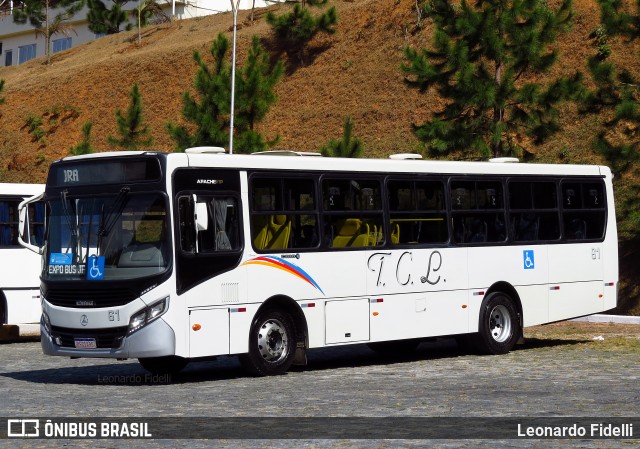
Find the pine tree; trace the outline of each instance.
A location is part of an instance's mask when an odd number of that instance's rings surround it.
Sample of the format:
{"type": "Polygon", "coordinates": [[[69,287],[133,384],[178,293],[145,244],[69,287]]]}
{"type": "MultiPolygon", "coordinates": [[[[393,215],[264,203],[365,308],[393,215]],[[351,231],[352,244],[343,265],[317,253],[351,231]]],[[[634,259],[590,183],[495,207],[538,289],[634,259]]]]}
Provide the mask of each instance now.
{"type": "Polygon", "coordinates": [[[632,40],[640,38],[639,34],[631,32],[633,21],[628,18],[624,19],[616,18],[615,14],[619,5],[615,2],[602,2],[607,4],[601,8],[601,25],[591,35],[598,53],[588,59],[588,67],[596,88],[588,91],[584,97],[581,112],[598,115],[606,118],[593,142],[593,148],[604,157],[614,173],[614,181],[616,188],[616,204],[620,235],[629,239],[640,239],[640,209],[637,204],[640,197],[640,187],[636,182],[628,182],[640,176],[640,94],[640,80],[635,79],[626,69],[619,70],[609,59],[611,52],[607,42],[609,34],[621,34],[632,40]],[[614,10],[608,9],[612,4],[616,5],[614,10]],[[613,26],[616,22],[622,26],[613,26]]]}
{"type": "Polygon", "coordinates": [[[598,0],[601,10],[601,21],[609,35],[620,34],[632,40],[640,37],[640,0],[636,0],[635,14],[629,11],[630,6],[626,11],[622,0],[598,0]]]}
{"type": "Polygon", "coordinates": [[[230,82],[231,76],[230,65],[225,58],[230,45],[224,34],[220,33],[210,47],[210,53],[213,58],[213,67],[209,67],[198,51],[194,51],[193,57],[199,68],[195,78],[195,88],[199,95],[199,101],[188,92],[183,93],[183,117],[192,124],[195,130],[192,135],[187,127],[170,123],[166,125],[168,133],[175,140],[177,151],[183,151],[187,148],[197,146],[224,146],[228,141],[229,116],[230,104],[230,82]]]}
{"type": "MultiPolygon", "coordinates": [[[[175,142],[177,151],[196,146],[224,146],[229,142],[230,112],[231,68],[227,55],[230,45],[224,34],[220,33],[209,50],[214,62],[210,68],[198,51],[194,52],[194,59],[199,67],[194,84],[200,99],[192,97],[188,91],[183,94],[183,117],[193,125],[187,127],[170,123],[166,125],[166,129],[175,142]]],[[[271,106],[277,99],[273,89],[282,76],[284,70],[280,60],[271,67],[269,55],[260,44],[259,39],[254,36],[245,65],[237,69],[236,112],[237,133],[234,137],[234,147],[241,153],[249,153],[265,149],[274,142],[265,142],[264,137],[255,129],[255,125],[263,119],[271,106]]]]}
{"type": "Polygon", "coordinates": [[[596,86],[594,90],[588,91],[584,97],[582,112],[609,115],[609,119],[605,121],[594,142],[594,148],[605,157],[615,174],[619,176],[631,170],[640,160],[640,83],[626,70],[618,71],[614,64],[597,56],[591,56],[588,61],[589,70],[596,86]]]}
{"type": "Polygon", "coordinates": [[[92,122],[86,122],[83,126],[82,131],[83,137],[81,142],[75,146],[69,149],[69,155],[81,155],[88,154],[96,152],[95,151],[91,143],[91,138],[92,122]]]}
{"type": "Polygon", "coordinates": [[[152,145],[153,139],[147,126],[143,125],[142,104],[142,100],[138,85],[134,83],[131,93],[129,94],[131,101],[125,116],[120,109],[116,111],[117,125],[119,138],[108,136],[108,143],[112,146],[120,147],[126,150],[138,150],[152,145]]]}
{"type": "Polygon", "coordinates": [[[357,138],[353,138],[352,134],[354,123],[351,117],[346,117],[343,124],[343,135],[341,140],[331,139],[327,145],[321,148],[321,152],[322,156],[331,157],[360,158],[364,152],[364,147],[361,141],[357,138]]]}
{"type": "MultiPolygon", "coordinates": [[[[127,21],[127,12],[122,9],[130,0],[116,0],[112,2],[111,9],[107,9],[104,2],[100,0],[86,0],[89,10],[87,14],[88,28],[93,32],[97,34],[115,34],[120,32],[120,26],[127,21]]],[[[127,24],[126,29],[131,29],[131,24],[127,24]]]]}
{"type": "Polygon", "coordinates": [[[414,126],[414,132],[433,155],[444,155],[454,151],[462,151],[483,157],[491,156],[518,155],[524,152],[523,141],[531,137],[537,145],[559,130],[557,106],[559,102],[575,98],[581,91],[581,76],[578,72],[571,78],[558,78],[546,86],[524,81],[522,77],[546,72],[557,60],[557,51],[550,48],[559,33],[570,24],[572,17],[571,0],[563,0],[557,10],[553,10],[542,0],[477,0],[473,6],[462,0],[459,6],[445,0],[432,0],[426,10],[435,22],[433,49],[404,49],[408,64],[402,66],[408,84],[425,92],[434,87],[447,103],[430,122],[414,126]]]}
{"type": "MultiPolygon", "coordinates": [[[[308,42],[317,34],[321,32],[332,34],[336,31],[334,25],[337,25],[337,13],[335,7],[331,8],[317,17],[313,17],[304,3],[302,5],[296,3],[292,11],[278,16],[271,12],[267,13],[266,20],[271,26],[277,38],[290,54],[296,54],[302,64],[304,57],[304,49],[308,42]]],[[[327,4],[327,0],[314,0],[305,2],[313,6],[319,6],[327,4]]]]}
{"type": "Polygon", "coordinates": [[[28,22],[36,29],[36,35],[42,35],[45,40],[45,53],[47,57],[47,64],[51,63],[51,52],[50,45],[52,36],[56,34],[62,34],[68,37],[73,28],[66,23],[84,6],[84,0],[23,0],[23,8],[15,8],[13,11],[13,19],[16,24],[24,24],[28,22]],[[58,11],[55,15],[51,16],[52,8],[58,11]]]}
{"type": "Polygon", "coordinates": [[[266,150],[272,142],[266,142],[260,133],[256,132],[255,127],[258,122],[262,121],[270,108],[277,100],[274,88],[284,74],[284,65],[280,59],[272,66],[269,55],[260,43],[260,39],[256,35],[252,39],[252,45],[248,53],[247,60],[244,66],[238,70],[238,76],[236,80],[237,107],[236,112],[237,133],[234,137],[234,147],[241,153],[249,153],[266,150]]]}

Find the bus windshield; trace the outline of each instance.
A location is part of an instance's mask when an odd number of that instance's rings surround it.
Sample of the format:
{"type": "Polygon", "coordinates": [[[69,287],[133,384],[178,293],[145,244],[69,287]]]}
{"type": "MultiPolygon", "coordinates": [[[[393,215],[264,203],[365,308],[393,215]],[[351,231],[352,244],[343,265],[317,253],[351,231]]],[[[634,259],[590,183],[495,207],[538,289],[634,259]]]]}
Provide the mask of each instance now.
{"type": "Polygon", "coordinates": [[[165,198],[158,193],[133,194],[125,187],[116,194],[100,196],[74,196],[63,190],[57,199],[51,199],[48,204],[50,213],[43,271],[43,278],[50,280],[77,280],[102,281],[138,278],[161,273],[170,265],[170,247],[165,198]]]}

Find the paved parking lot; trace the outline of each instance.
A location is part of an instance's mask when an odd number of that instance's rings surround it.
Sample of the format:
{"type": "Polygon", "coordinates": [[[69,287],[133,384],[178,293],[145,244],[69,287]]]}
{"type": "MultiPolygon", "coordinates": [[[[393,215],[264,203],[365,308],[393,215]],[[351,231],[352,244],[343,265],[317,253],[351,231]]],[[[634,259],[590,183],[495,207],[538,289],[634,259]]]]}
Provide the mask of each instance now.
{"type": "MultiPolygon", "coordinates": [[[[310,353],[308,366],[278,377],[256,378],[246,376],[235,358],[220,358],[216,361],[190,364],[181,376],[151,376],[134,361],[56,358],[43,356],[38,342],[0,344],[0,387],[3,416],[8,417],[208,417],[244,417],[251,419],[303,416],[308,417],[344,416],[385,417],[640,417],[640,351],[625,346],[616,349],[582,341],[534,338],[506,356],[476,356],[460,352],[452,340],[423,343],[414,355],[392,358],[379,356],[363,345],[317,350],[310,353]]],[[[635,440],[510,440],[506,441],[478,440],[278,440],[276,433],[273,440],[218,440],[214,447],[332,447],[336,448],[455,447],[640,447],[640,431],[638,427],[635,440]]],[[[91,447],[150,447],[147,440],[97,440],[90,443],[91,447]]],[[[1,447],[60,447],[62,441],[0,441],[1,447]]],[[[187,441],[155,440],[151,446],[175,447],[184,445],[187,441]]],[[[64,447],[87,447],[88,441],[64,441],[64,447]]],[[[188,447],[211,447],[211,443],[189,440],[188,447]]]]}

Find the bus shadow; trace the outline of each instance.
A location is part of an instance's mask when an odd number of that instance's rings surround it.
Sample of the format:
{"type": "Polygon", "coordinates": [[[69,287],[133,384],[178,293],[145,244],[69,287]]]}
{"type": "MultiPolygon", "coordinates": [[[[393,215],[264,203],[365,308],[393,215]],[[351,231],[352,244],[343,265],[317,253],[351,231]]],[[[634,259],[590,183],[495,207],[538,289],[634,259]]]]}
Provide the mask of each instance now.
{"type": "MultiPolygon", "coordinates": [[[[104,364],[41,369],[0,373],[0,377],[6,377],[21,381],[39,384],[62,385],[70,384],[91,386],[112,385],[136,387],[142,385],[151,386],[231,380],[250,377],[242,367],[236,357],[223,356],[211,361],[201,361],[191,362],[181,373],[160,375],[147,372],[136,361],[104,364]]],[[[421,361],[475,356],[476,354],[458,346],[454,339],[445,338],[421,343],[415,351],[409,353],[389,354],[378,354],[363,344],[315,349],[308,352],[308,362],[306,366],[294,366],[289,370],[293,373],[300,372],[322,371],[343,368],[373,366],[384,366],[421,361]]],[[[583,344],[585,340],[547,339],[529,338],[522,344],[517,346],[515,351],[550,348],[583,344]]]]}
{"type": "MultiPolygon", "coordinates": [[[[397,364],[411,362],[475,356],[479,356],[479,352],[459,346],[453,338],[439,338],[434,341],[428,341],[421,343],[415,351],[409,353],[387,354],[381,354],[369,349],[366,345],[344,346],[332,348],[324,348],[311,351],[308,357],[308,365],[299,367],[292,367],[293,371],[305,371],[326,370],[339,368],[397,364]]],[[[515,351],[532,349],[551,348],[559,346],[567,346],[585,343],[580,340],[540,339],[532,338],[525,340],[524,344],[516,345],[515,351]]]]}
{"type": "Polygon", "coordinates": [[[191,363],[181,372],[177,374],[151,374],[135,361],[130,363],[122,362],[89,366],[72,366],[61,368],[52,368],[0,373],[0,377],[7,377],[16,380],[39,384],[60,385],[83,385],[87,386],[110,385],[137,387],[143,385],[150,386],[211,381],[220,381],[241,378],[247,375],[235,358],[229,357],[223,357],[210,362],[197,362],[191,363]]]}
{"type": "Polygon", "coordinates": [[[591,341],[589,340],[565,339],[550,339],[530,338],[526,338],[525,343],[520,345],[516,346],[516,350],[538,349],[545,348],[549,348],[563,346],[570,346],[588,343],[591,341]]]}

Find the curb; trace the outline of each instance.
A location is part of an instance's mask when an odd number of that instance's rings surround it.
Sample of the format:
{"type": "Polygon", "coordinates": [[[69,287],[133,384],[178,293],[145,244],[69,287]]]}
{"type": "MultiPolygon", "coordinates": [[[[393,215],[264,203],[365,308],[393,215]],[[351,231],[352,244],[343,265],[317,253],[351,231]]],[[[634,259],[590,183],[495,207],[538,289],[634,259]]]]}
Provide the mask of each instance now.
{"type": "Polygon", "coordinates": [[[628,324],[640,324],[640,316],[632,316],[610,315],[603,315],[599,314],[573,319],[569,321],[597,323],[605,323],[628,324]]]}
{"type": "Polygon", "coordinates": [[[0,342],[12,342],[26,340],[37,340],[40,336],[40,324],[18,324],[16,325],[4,325],[0,326],[0,342]]]}

